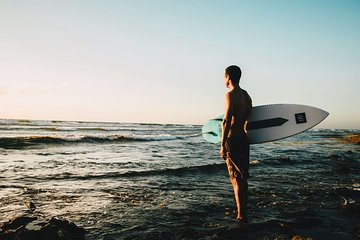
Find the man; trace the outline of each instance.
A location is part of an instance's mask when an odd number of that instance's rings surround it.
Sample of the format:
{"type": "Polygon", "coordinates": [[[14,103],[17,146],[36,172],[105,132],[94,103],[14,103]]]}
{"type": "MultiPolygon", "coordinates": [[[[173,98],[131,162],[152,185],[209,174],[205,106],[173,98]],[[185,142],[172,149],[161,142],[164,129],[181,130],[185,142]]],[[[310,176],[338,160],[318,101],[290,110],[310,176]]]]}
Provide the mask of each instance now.
{"type": "Polygon", "coordinates": [[[230,178],[234,191],[238,214],[236,219],[240,222],[247,221],[247,211],[248,183],[247,183],[249,164],[249,144],[244,127],[245,124],[252,108],[252,100],[246,91],[240,88],[239,84],[241,76],[241,70],[238,66],[232,65],[225,69],[224,79],[226,87],[230,89],[225,98],[225,113],[222,125],[222,141],[220,153],[222,159],[226,160],[227,165],[230,178]]]}

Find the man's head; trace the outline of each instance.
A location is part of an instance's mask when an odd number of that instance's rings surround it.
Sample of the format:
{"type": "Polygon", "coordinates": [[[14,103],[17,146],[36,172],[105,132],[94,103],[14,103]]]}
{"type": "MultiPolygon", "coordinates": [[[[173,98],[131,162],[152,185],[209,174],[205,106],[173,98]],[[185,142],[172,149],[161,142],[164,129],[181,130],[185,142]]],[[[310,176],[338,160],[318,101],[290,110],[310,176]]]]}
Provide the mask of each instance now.
{"type": "Polygon", "coordinates": [[[225,72],[224,77],[226,86],[228,87],[229,83],[230,80],[234,86],[239,84],[242,73],[240,68],[239,67],[235,65],[231,65],[225,69],[225,72]]]}

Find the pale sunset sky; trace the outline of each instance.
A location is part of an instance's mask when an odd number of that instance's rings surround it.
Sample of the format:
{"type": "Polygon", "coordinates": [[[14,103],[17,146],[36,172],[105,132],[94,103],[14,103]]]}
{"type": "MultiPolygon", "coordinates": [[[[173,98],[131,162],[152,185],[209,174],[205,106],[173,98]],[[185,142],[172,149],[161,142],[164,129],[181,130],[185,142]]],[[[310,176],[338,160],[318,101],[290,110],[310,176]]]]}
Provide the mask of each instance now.
{"type": "Polygon", "coordinates": [[[318,127],[329,128],[347,128],[360,129],[360,1],[356,0],[306,0],[302,1],[288,0],[259,1],[177,0],[62,0],[56,1],[42,0],[0,0],[0,118],[58,120],[201,124],[223,112],[223,103],[226,90],[223,80],[224,69],[229,65],[236,64],[242,68],[243,74],[240,85],[250,93],[254,105],[281,103],[294,103],[314,106],[328,111],[331,115],[318,127]]]}

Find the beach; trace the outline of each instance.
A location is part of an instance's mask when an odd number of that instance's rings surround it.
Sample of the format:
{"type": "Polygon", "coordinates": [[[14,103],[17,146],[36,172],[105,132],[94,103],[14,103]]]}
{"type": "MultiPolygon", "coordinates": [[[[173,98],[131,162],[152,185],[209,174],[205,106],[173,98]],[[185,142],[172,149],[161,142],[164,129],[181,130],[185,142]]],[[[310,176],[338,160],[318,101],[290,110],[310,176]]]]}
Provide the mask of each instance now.
{"type": "Polygon", "coordinates": [[[203,141],[200,125],[122,123],[16,120],[0,120],[0,222],[4,223],[19,216],[27,215],[47,219],[54,217],[66,219],[85,229],[85,239],[290,239],[360,239],[360,159],[359,130],[323,129],[313,129],[292,137],[273,142],[251,145],[249,189],[249,224],[240,224],[236,222],[235,202],[225,163],[219,156],[219,146],[203,141]],[[29,201],[37,207],[29,212],[29,201]]]}

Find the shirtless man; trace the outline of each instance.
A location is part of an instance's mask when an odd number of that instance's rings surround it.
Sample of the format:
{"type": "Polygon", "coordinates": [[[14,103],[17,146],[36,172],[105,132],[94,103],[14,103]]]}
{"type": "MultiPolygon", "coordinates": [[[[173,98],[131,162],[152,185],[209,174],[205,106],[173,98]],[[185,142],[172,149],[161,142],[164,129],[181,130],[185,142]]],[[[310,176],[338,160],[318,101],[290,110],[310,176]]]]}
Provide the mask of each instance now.
{"type": "Polygon", "coordinates": [[[222,125],[222,141],[220,153],[222,159],[226,160],[231,182],[234,190],[235,197],[238,213],[237,218],[238,222],[247,220],[247,211],[248,183],[247,183],[249,164],[249,145],[246,132],[245,133],[244,126],[246,121],[250,113],[252,106],[252,100],[246,91],[240,88],[239,84],[241,76],[241,70],[238,66],[232,65],[225,69],[224,79],[226,87],[230,89],[225,98],[225,113],[222,125]]]}

